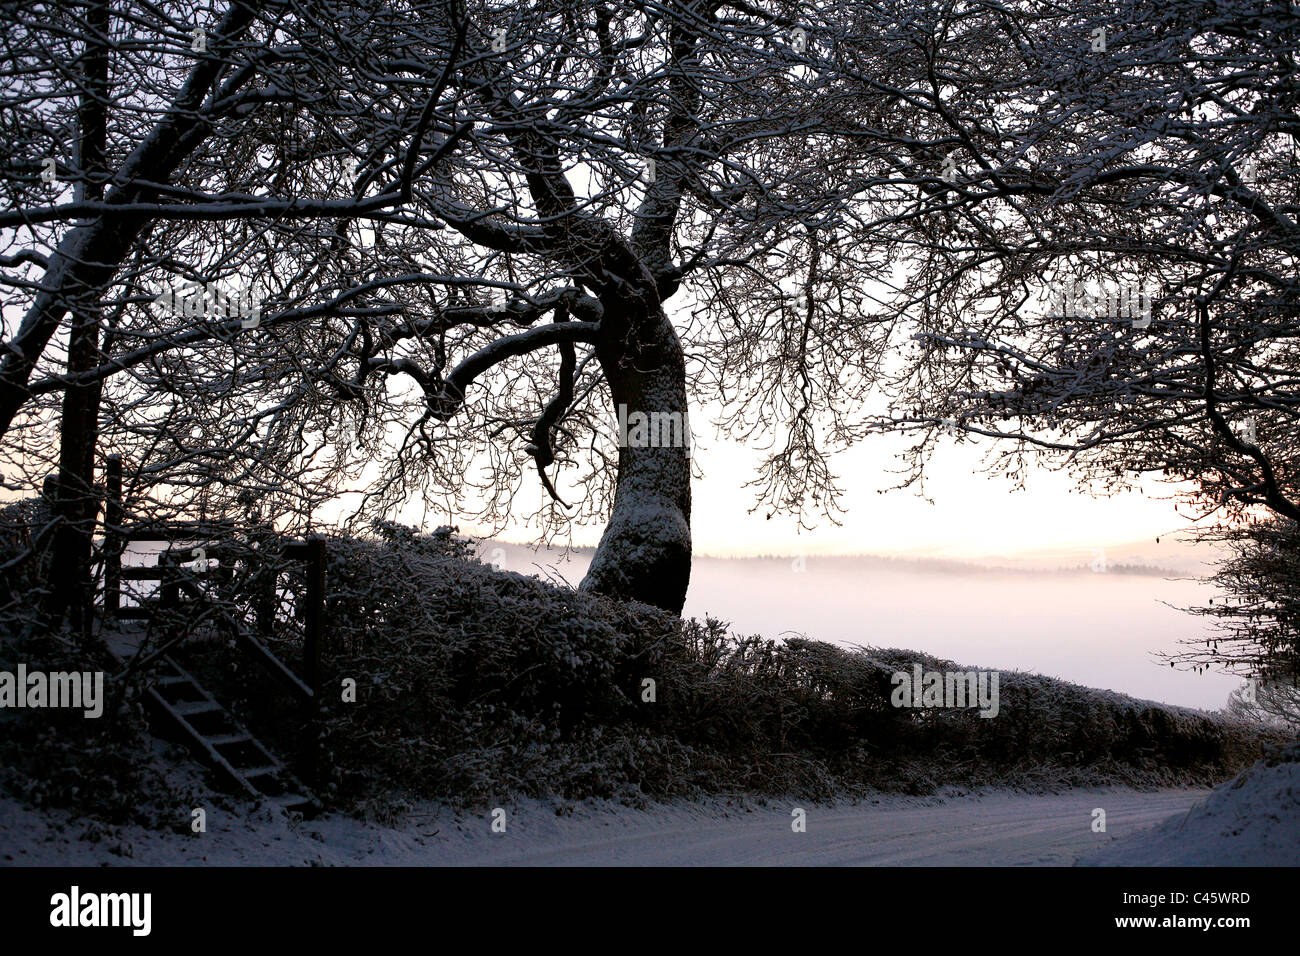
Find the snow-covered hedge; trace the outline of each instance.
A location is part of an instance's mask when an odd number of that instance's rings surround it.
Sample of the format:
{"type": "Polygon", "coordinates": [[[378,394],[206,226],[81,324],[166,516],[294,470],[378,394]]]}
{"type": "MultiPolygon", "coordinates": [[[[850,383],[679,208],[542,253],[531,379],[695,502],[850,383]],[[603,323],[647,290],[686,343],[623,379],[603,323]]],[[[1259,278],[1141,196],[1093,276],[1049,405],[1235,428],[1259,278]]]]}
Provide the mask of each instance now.
{"type": "Polygon", "coordinates": [[[644,605],[621,603],[478,563],[448,530],[428,537],[390,525],[373,541],[331,539],[329,576],[330,684],[336,688],[324,735],[332,795],[346,802],[397,791],[477,802],[513,793],[625,798],[736,790],[823,795],[875,787],[927,792],[937,785],[1214,782],[1256,759],[1265,739],[1257,726],[1228,718],[1151,703],[1033,675],[1002,673],[998,717],[981,719],[976,711],[905,709],[890,706],[891,676],[919,661],[926,670],[964,670],[957,665],[904,650],[853,650],[806,639],[779,641],[731,636],[720,621],[681,621],[644,605]],[[356,702],[342,702],[345,680],[356,681],[356,702]]]}

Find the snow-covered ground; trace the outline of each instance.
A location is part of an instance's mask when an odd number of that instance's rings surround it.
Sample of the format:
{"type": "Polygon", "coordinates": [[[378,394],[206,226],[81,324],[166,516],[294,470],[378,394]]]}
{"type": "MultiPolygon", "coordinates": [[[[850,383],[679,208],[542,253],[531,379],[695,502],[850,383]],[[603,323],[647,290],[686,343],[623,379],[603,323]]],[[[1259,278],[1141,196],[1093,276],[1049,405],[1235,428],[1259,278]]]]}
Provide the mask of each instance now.
{"type": "MultiPolygon", "coordinates": [[[[1145,793],[1121,790],[1076,791],[1050,795],[997,792],[930,798],[894,796],[831,806],[804,804],[806,833],[792,830],[794,803],[745,799],[655,805],[645,811],[597,801],[564,806],[536,801],[504,804],[504,832],[492,832],[493,814],[462,815],[428,804],[387,826],[333,814],[298,823],[268,810],[235,817],[209,806],[206,833],[148,831],[137,827],[106,828],[24,808],[10,799],[0,800],[0,860],[1,864],[410,865],[1069,865],[1086,852],[1185,812],[1208,791],[1182,790],[1145,793]],[[1106,833],[1092,830],[1097,808],[1106,810],[1106,833]]],[[[186,827],[190,812],[186,809],[177,823],[186,827]]]]}

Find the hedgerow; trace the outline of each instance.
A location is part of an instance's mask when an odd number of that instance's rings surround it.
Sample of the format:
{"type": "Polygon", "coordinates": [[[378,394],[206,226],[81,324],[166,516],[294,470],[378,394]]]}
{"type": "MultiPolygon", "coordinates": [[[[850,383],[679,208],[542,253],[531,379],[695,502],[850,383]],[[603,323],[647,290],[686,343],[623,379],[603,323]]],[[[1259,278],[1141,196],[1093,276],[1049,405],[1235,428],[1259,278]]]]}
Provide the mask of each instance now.
{"type": "Polygon", "coordinates": [[[357,701],[330,703],[322,731],[332,795],[347,801],[392,791],[476,802],[513,794],[632,799],[736,791],[830,795],[879,788],[926,792],[942,785],[1165,784],[1217,781],[1254,760],[1272,735],[1245,721],[1147,702],[1031,674],[1002,672],[1000,713],[990,720],[976,711],[893,708],[891,675],[919,663],[927,670],[968,670],[952,662],[905,650],[847,648],[807,639],[772,640],[731,634],[719,620],[680,620],[648,606],[616,601],[482,564],[447,528],[432,536],[386,525],[374,540],[331,539],[329,619],[331,681],[356,680],[357,701]]]}

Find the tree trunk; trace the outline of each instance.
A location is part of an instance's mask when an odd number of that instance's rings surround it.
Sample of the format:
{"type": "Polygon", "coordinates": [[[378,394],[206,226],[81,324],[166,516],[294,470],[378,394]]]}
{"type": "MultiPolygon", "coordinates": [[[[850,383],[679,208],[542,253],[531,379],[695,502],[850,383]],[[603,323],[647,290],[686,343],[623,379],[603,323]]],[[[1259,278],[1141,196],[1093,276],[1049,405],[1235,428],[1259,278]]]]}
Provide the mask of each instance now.
{"type": "MultiPolygon", "coordinates": [[[[53,541],[53,554],[48,568],[49,610],[52,626],[57,629],[66,614],[74,633],[83,640],[89,636],[90,614],[93,604],[93,584],[90,571],[93,548],[93,534],[99,510],[99,496],[94,484],[94,454],[97,443],[101,382],[67,387],[62,410],[59,478],[54,513],[59,522],[53,541]]],[[[69,375],[94,367],[98,357],[99,328],[97,313],[79,311],[75,316],[68,361],[69,375]]]]}
{"type": "Polygon", "coordinates": [[[602,339],[597,352],[609,385],[615,414],[622,424],[616,490],[611,517],[581,588],[625,600],[636,600],[680,615],[690,578],[691,552],[690,511],[690,454],[684,357],[678,337],[663,312],[657,310],[647,340],[633,356],[626,353],[626,323],[602,323],[602,339]]]}
{"type": "MultiPolygon", "coordinates": [[[[85,640],[89,635],[94,596],[90,571],[93,551],[93,534],[100,506],[94,483],[94,462],[102,388],[100,380],[67,386],[63,397],[58,495],[53,509],[57,525],[49,571],[49,611],[56,629],[66,614],[75,633],[85,640]]],[[[104,39],[110,32],[109,0],[94,0],[87,13],[82,98],[78,115],[79,138],[78,165],[82,179],[77,188],[77,201],[102,201],[107,129],[109,55],[104,39]]],[[[95,368],[101,360],[99,290],[88,289],[78,296],[72,312],[67,361],[69,379],[95,368]]]]}

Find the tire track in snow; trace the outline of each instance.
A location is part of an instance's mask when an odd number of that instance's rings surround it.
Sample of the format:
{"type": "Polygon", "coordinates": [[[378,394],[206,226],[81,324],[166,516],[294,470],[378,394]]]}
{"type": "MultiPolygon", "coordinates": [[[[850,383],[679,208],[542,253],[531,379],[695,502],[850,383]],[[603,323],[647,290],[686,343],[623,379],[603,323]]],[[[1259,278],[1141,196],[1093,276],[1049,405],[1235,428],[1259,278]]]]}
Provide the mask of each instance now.
{"type": "MultiPolygon", "coordinates": [[[[715,865],[1071,865],[1080,854],[1100,848],[1115,838],[1152,826],[1186,809],[1209,793],[1203,789],[1148,793],[1119,792],[1052,795],[999,794],[951,799],[938,806],[906,807],[865,805],[828,808],[807,807],[807,833],[792,833],[788,807],[771,808],[738,817],[722,817],[666,828],[654,826],[652,812],[643,826],[631,821],[626,831],[597,839],[576,839],[550,846],[541,840],[522,851],[484,841],[478,863],[488,865],[641,865],[652,866],[715,865]],[[1098,806],[1106,811],[1106,833],[1092,832],[1092,810],[1098,806]]],[[[561,832],[551,838],[565,840],[561,832]]]]}

